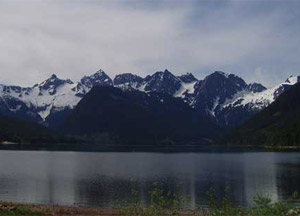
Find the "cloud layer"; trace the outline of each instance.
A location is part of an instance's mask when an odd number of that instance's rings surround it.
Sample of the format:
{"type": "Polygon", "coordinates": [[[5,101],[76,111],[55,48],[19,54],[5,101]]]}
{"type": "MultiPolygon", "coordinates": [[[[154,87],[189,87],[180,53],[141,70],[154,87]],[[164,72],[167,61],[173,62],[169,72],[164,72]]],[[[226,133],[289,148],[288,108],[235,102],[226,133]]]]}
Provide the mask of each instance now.
{"type": "Polygon", "coordinates": [[[201,78],[215,70],[221,70],[241,76],[249,82],[256,81],[270,86],[282,81],[291,74],[300,75],[300,63],[299,59],[300,49],[300,2],[291,0],[285,1],[195,1],[191,0],[147,1],[106,1],[75,1],[54,0],[44,1],[27,1],[0,1],[0,83],[17,84],[25,86],[34,84],[54,73],[63,78],[78,79],[87,74],[91,74],[100,68],[104,69],[112,77],[117,74],[127,72],[138,74],[142,76],[167,68],[176,74],[181,74],[189,71],[201,78]]]}

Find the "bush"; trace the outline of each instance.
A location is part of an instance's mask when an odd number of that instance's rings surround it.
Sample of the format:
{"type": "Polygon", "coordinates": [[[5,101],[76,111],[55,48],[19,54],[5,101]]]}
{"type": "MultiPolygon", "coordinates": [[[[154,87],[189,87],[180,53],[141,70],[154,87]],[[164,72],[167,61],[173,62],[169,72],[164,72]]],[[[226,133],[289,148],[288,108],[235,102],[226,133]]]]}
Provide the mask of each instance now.
{"type": "Polygon", "coordinates": [[[151,216],[174,215],[180,215],[180,213],[179,212],[183,205],[186,200],[180,196],[174,193],[168,192],[164,192],[164,191],[160,189],[155,188],[149,191],[150,199],[150,203],[149,207],[145,208],[141,202],[137,199],[138,198],[138,194],[136,190],[132,190],[132,195],[136,198],[134,202],[134,203],[125,208],[121,208],[120,213],[121,215],[130,216],[151,216]]]}
{"type": "Polygon", "coordinates": [[[291,198],[273,203],[269,197],[261,195],[256,195],[253,199],[254,205],[250,208],[244,208],[240,206],[233,205],[230,198],[230,190],[227,186],[225,190],[225,195],[221,198],[221,202],[217,202],[214,189],[212,187],[207,193],[210,208],[206,209],[202,209],[197,211],[183,211],[183,207],[187,199],[174,193],[168,192],[155,188],[149,191],[150,203],[148,207],[144,207],[138,198],[138,193],[136,190],[132,190],[132,194],[135,198],[134,203],[126,207],[123,206],[120,211],[120,214],[126,216],[155,216],[176,215],[180,215],[184,212],[184,215],[218,216],[300,216],[300,199],[299,195],[296,191],[291,198]]]}
{"type": "Polygon", "coordinates": [[[300,215],[300,199],[299,195],[296,191],[292,197],[284,201],[279,201],[272,203],[270,198],[262,195],[258,195],[253,198],[254,206],[248,209],[237,206],[233,206],[230,201],[229,192],[228,187],[225,191],[225,196],[223,197],[221,205],[217,205],[215,194],[212,188],[208,193],[210,208],[207,212],[207,215],[212,216],[234,216],[232,215],[239,216],[296,216],[300,215]]]}

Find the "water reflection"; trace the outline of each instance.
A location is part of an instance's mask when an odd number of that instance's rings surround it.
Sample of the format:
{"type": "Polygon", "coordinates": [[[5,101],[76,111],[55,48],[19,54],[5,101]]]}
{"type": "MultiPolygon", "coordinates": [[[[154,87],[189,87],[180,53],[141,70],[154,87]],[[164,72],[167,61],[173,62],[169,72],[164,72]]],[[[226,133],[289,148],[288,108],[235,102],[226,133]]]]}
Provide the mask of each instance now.
{"type": "Polygon", "coordinates": [[[300,188],[300,153],[185,153],[171,154],[149,153],[96,153],[74,152],[10,151],[0,151],[0,199],[10,201],[57,204],[65,205],[80,204],[95,206],[116,206],[122,200],[131,201],[133,189],[137,190],[140,199],[147,204],[149,200],[148,192],[155,187],[174,192],[189,198],[188,207],[194,208],[207,203],[206,192],[213,186],[218,197],[222,196],[226,187],[230,187],[233,202],[238,204],[246,206],[251,204],[253,196],[259,193],[268,195],[274,200],[285,198],[300,188]]]}

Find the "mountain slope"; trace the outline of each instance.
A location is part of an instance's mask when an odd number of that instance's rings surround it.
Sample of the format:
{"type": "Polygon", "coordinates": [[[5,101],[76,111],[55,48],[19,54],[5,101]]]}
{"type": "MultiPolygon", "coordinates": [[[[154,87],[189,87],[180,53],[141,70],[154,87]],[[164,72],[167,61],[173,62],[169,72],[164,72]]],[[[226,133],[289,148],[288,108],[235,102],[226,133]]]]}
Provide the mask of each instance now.
{"type": "Polygon", "coordinates": [[[195,92],[196,92],[195,99],[193,105],[195,108],[211,114],[213,116],[215,116],[215,112],[218,108],[218,106],[224,104],[227,99],[232,97],[239,92],[247,88],[246,82],[242,79],[232,74],[226,74],[222,72],[217,71],[212,74],[206,77],[203,81],[198,83],[195,92]]]}
{"type": "MultiPolygon", "coordinates": [[[[23,119],[37,121],[35,122],[41,121],[41,117],[35,112],[30,109],[27,105],[27,104],[17,98],[8,95],[2,94],[0,92],[0,114],[5,116],[9,116],[23,119]]],[[[1,90],[1,85],[0,88],[1,90]]]]}
{"type": "Polygon", "coordinates": [[[232,144],[238,144],[243,145],[247,144],[252,145],[274,145],[285,146],[300,145],[300,85],[299,83],[294,86],[290,87],[290,89],[278,96],[277,100],[261,112],[255,116],[250,120],[237,129],[232,135],[230,142],[232,144]]]}
{"type": "Polygon", "coordinates": [[[139,143],[151,142],[152,144],[166,140],[172,140],[178,142],[185,141],[202,143],[207,139],[217,136],[220,131],[220,127],[215,124],[212,120],[198,113],[181,100],[168,95],[155,92],[144,93],[133,89],[126,91],[113,87],[94,87],[79,103],[75,109],[64,127],[67,132],[74,134],[88,135],[90,137],[98,137],[104,134],[109,134],[112,138],[117,138],[120,142],[139,143]]]}
{"type": "MultiPolygon", "coordinates": [[[[233,96],[232,99],[228,100],[223,104],[221,109],[217,113],[217,117],[220,123],[224,125],[237,126],[246,121],[267,107],[272,103],[284,92],[290,89],[294,85],[300,82],[300,76],[296,77],[297,76],[290,76],[286,81],[272,88],[266,89],[262,86],[255,84],[257,88],[252,91],[247,91],[241,92],[233,96]],[[259,89],[261,91],[256,91],[259,89]]],[[[254,87],[249,85],[252,89],[254,87]]]]}
{"type": "Polygon", "coordinates": [[[256,112],[256,110],[249,109],[245,109],[244,107],[227,106],[228,103],[236,98],[245,96],[245,95],[258,93],[264,91],[266,88],[260,84],[256,83],[252,83],[248,84],[241,78],[233,74],[228,74],[221,71],[216,71],[209,75],[203,80],[198,81],[193,85],[192,90],[179,97],[181,97],[185,101],[189,103],[193,107],[200,112],[205,113],[209,115],[215,119],[221,125],[229,127],[233,127],[240,124],[252,116],[252,114],[256,112]]]}

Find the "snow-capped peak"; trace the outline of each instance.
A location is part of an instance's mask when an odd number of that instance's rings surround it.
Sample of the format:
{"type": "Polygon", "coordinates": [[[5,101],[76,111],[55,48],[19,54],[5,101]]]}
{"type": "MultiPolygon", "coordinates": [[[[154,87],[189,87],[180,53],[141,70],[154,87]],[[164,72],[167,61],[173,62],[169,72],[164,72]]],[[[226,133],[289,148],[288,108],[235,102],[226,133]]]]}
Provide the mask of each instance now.
{"type": "Polygon", "coordinates": [[[89,76],[85,76],[82,78],[90,78],[95,79],[103,77],[108,77],[108,75],[101,69],[99,70],[93,74],[89,76]]]}
{"type": "Polygon", "coordinates": [[[292,75],[284,82],[287,84],[293,85],[299,82],[300,82],[300,76],[296,76],[292,75]]]}
{"type": "Polygon", "coordinates": [[[104,85],[113,85],[112,79],[101,69],[94,74],[90,76],[85,76],[80,80],[80,84],[82,84],[85,88],[89,88],[89,89],[95,86],[104,85]]]}
{"type": "Polygon", "coordinates": [[[57,79],[58,79],[56,75],[54,74],[52,74],[49,78],[40,83],[39,86],[42,86],[49,82],[53,82],[57,79]]]}
{"type": "Polygon", "coordinates": [[[252,83],[248,84],[248,86],[247,88],[250,92],[254,93],[261,92],[267,89],[267,88],[262,85],[263,84],[258,83],[254,83],[256,82],[252,83]]]}
{"type": "Polygon", "coordinates": [[[294,85],[299,82],[300,82],[300,76],[290,76],[286,81],[272,88],[266,89],[264,91],[258,92],[249,92],[240,97],[238,97],[226,104],[224,104],[224,107],[232,106],[237,107],[242,106],[246,106],[251,109],[258,110],[260,110],[266,107],[270,104],[275,101],[277,97],[285,91],[289,89],[292,85],[294,85]]]}
{"type": "Polygon", "coordinates": [[[55,74],[51,75],[52,76],[38,85],[39,88],[45,90],[49,90],[50,93],[53,94],[55,93],[57,88],[62,85],[66,83],[70,84],[74,84],[73,83],[72,81],[68,79],[67,80],[59,79],[55,74]]]}

